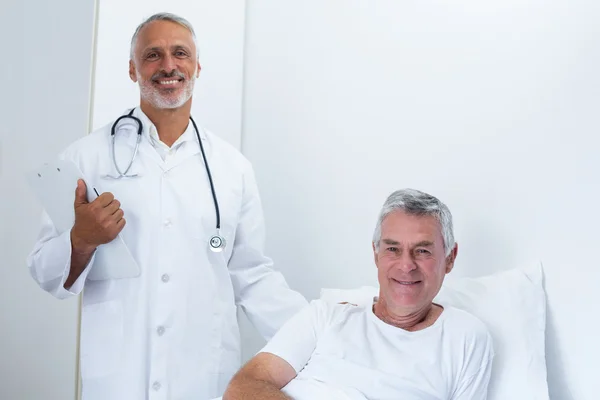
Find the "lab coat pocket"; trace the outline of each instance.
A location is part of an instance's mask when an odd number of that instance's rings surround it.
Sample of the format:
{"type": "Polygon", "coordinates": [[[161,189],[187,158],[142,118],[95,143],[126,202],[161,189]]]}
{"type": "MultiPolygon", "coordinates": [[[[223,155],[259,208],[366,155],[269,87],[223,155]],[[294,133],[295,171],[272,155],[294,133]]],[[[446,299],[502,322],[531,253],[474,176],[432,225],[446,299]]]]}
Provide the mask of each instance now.
{"type": "Polygon", "coordinates": [[[123,312],[121,303],[118,301],[107,301],[100,303],[85,305],[82,310],[81,357],[81,374],[83,379],[90,378],[96,378],[108,375],[117,372],[122,352],[123,336],[123,312]]]}

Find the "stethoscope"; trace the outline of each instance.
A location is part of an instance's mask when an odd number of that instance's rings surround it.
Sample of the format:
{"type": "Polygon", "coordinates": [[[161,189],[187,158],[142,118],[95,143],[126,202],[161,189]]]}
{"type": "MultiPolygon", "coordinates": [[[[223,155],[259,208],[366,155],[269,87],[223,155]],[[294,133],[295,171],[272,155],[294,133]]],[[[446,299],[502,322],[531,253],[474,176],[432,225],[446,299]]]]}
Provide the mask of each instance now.
{"type": "MultiPolygon", "coordinates": [[[[117,179],[126,178],[130,178],[138,176],[137,174],[127,174],[129,171],[137,155],[142,138],[143,126],[142,121],[138,118],[132,115],[134,110],[133,108],[128,114],[120,116],[113,124],[111,130],[111,142],[113,161],[118,176],[113,177],[117,179]],[[124,172],[122,172],[117,163],[115,152],[115,141],[117,124],[122,120],[128,118],[135,121],[138,127],[136,145],[130,161],[124,172]]],[[[226,241],[224,237],[220,235],[220,214],[219,207],[212,177],[198,129],[194,119],[190,116],[200,147],[209,181],[215,209],[216,217],[216,234],[210,237],[209,242],[209,248],[214,252],[219,252],[223,251],[226,245],[226,241]]]]}

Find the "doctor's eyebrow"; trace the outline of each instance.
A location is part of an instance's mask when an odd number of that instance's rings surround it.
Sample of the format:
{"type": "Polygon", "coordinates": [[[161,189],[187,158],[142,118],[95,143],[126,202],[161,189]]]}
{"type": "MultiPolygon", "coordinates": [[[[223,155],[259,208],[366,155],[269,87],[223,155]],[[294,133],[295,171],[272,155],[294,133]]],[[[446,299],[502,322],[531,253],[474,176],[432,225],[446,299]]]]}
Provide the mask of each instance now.
{"type": "MultiPolygon", "coordinates": [[[[170,47],[169,50],[172,51],[179,50],[183,50],[187,52],[191,52],[190,48],[184,45],[180,44],[179,45],[175,45],[170,47]]],[[[146,54],[152,52],[159,52],[159,53],[164,51],[163,47],[156,46],[145,49],[142,54],[146,54]]]]}
{"type": "Polygon", "coordinates": [[[385,244],[390,245],[399,245],[400,243],[394,240],[390,239],[384,239],[381,241],[385,244]]]}
{"type": "Polygon", "coordinates": [[[164,50],[160,47],[151,47],[143,50],[142,54],[145,55],[146,55],[153,52],[159,52],[159,53],[163,51],[164,50]]]}

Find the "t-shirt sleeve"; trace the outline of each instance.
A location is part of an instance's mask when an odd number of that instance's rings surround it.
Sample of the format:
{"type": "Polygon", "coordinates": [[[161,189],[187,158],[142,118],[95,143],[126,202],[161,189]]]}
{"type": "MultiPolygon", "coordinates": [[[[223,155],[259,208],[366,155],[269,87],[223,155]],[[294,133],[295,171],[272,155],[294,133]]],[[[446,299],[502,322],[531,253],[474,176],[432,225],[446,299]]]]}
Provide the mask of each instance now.
{"type": "Polygon", "coordinates": [[[288,362],[298,374],[307,363],[316,347],[318,339],[325,326],[327,318],[327,308],[326,304],[319,300],[315,300],[286,322],[283,326],[266,345],[262,348],[261,352],[274,354],[288,362]]]}
{"type": "Polygon", "coordinates": [[[492,337],[487,333],[480,336],[473,344],[472,350],[467,358],[467,364],[465,367],[465,372],[458,384],[457,388],[452,396],[452,400],[487,400],[488,386],[491,374],[494,354],[492,337]]]}

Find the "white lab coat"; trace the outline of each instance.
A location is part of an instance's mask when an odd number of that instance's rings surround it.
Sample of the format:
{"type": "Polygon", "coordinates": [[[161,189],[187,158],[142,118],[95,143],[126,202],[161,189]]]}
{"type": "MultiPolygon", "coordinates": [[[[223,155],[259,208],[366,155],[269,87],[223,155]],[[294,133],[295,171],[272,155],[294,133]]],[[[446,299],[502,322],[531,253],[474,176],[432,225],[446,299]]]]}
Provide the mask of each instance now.
{"type": "MultiPolygon", "coordinates": [[[[72,297],[83,291],[81,338],[81,373],[83,400],[136,400],[140,399],[199,400],[221,396],[227,383],[240,366],[240,340],[236,314],[236,304],[241,306],[251,321],[265,338],[269,339],[286,320],[307,304],[302,296],[289,289],[282,275],[272,269],[271,260],[263,254],[264,230],[262,210],[256,183],[251,165],[237,150],[221,139],[199,127],[213,179],[221,213],[221,234],[227,239],[227,249],[220,254],[208,250],[208,239],[216,230],[215,210],[206,171],[192,123],[163,161],[153,145],[155,129],[148,118],[137,107],[133,113],[144,122],[143,139],[131,172],[140,174],[138,178],[106,179],[105,174],[116,174],[110,151],[110,124],[79,140],[67,148],[61,157],[74,161],[90,183],[101,192],[112,192],[122,205],[127,223],[121,235],[141,268],[141,277],[99,281],[85,280],[95,258],[69,291],[63,288],[70,266],[70,232],[58,234],[46,215],[37,242],[28,259],[31,274],[42,288],[58,298],[72,297]]],[[[121,170],[125,169],[134,148],[136,135],[134,127],[125,125],[118,133],[117,156],[121,170]]]]}

